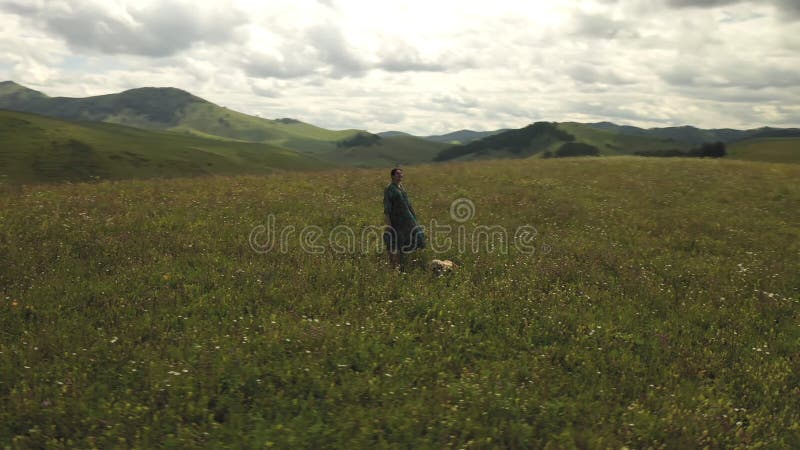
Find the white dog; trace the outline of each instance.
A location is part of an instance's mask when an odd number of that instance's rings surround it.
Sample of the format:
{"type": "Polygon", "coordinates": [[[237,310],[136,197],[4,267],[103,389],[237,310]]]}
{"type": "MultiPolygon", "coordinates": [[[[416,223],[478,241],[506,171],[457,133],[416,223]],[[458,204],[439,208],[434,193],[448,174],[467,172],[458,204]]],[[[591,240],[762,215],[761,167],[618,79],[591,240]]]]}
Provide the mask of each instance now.
{"type": "Polygon", "coordinates": [[[449,260],[444,260],[434,259],[430,262],[429,266],[432,272],[436,275],[440,276],[447,272],[452,272],[458,269],[458,265],[453,262],[449,260]]]}

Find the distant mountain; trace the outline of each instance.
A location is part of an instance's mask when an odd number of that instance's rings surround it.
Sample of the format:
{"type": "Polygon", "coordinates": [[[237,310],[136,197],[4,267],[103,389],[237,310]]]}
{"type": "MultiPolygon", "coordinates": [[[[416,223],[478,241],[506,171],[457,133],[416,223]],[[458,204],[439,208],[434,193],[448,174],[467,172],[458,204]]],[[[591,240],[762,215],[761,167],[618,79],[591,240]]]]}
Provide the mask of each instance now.
{"type": "Polygon", "coordinates": [[[646,136],[631,135],[595,128],[586,124],[574,123],[537,122],[523,128],[505,131],[462,145],[457,145],[444,150],[437,156],[436,160],[498,158],[518,158],[569,155],[574,155],[576,151],[585,154],[610,155],[621,155],[644,151],[677,149],[686,150],[688,144],[666,139],[654,138],[646,136]]]}
{"type": "Polygon", "coordinates": [[[332,162],[363,167],[393,167],[432,162],[438,153],[451,145],[443,143],[431,141],[405,133],[384,133],[372,134],[364,132],[338,143],[339,150],[318,155],[318,157],[332,162]]]}
{"type": "Polygon", "coordinates": [[[113,123],[147,129],[175,131],[189,135],[243,141],[268,143],[308,153],[313,153],[335,149],[335,142],[355,135],[359,130],[332,131],[288,118],[269,120],[240,113],[214,104],[180,89],[147,87],[129,90],[120,93],[82,98],[52,97],[10,81],[0,83],[0,109],[5,109],[33,113],[73,121],[92,121],[113,123]]]}
{"type": "Polygon", "coordinates": [[[19,104],[32,103],[48,98],[45,94],[22,86],[12,81],[4,81],[0,83],[0,107],[8,108],[4,105],[13,104],[19,104]]]}
{"type": "Polygon", "coordinates": [[[520,129],[510,130],[495,134],[461,145],[457,145],[441,151],[435,160],[440,161],[468,157],[524,157],[550,149],[556,144],[574,141],[574,136],[559,129],[556,123],[544,122],[537,122],[520,129]]]}
{"type": "Polygon", "coordinates": [[[388,131],[376,133],[379,137],[394,137],[398,136],[415,137],[429,141],[455,145],[464,144],[509,130],[505,129],[490,131],[476,131],[464,129],[440,135],[417,136],[401,131],[388,131]]]}
{"type": "Polygon", "coordinates": [[[800,137],[800,129],[784,129],[767,127],[747,130],[723,129],[702,129],[691,126],[670,127],[645,129],[633,126],[619,125],[608,122],[586,124],[592,128],[634,136],[643,136],[661,139],[668,139],[687,144],[695,145],[710,142],[719,141],[729,143],[754,138],[765,137],[800,137]]]}
{"type": "Polygon", "coordinates": [[[767,127],[749,130],[746,139],[779,138],[800,138],[800,129],[796,128],[783,129],[767,127]]]}
{"type": "Polygon", "coordinates": [[[510,130],[506,129],[503,129],[491,131],[476,131],[463,129],[458,131],[452,132],[446,134],[440,135],[425,136],[424,139],[438,142],[454,144],[465,144],[510,130]]]}
{"type": "Polygon", "coordinates": [[[100,122],[73,122],[27,113],[0,110],[0,182],[23,183],[36,183],[56,181],[87,181],[101,179],[113,179],[167,177],[222,174],[262,174],[278,169],[309,169],[330,167],[332,163],[269,144],[229,141],[190,136],[169,132],[142,129],[100,122]]]}
{"type": "Polygon", "coordinates": [[[577,142],[588,144],[598,148],[600,155],[629,155],[638,152],[673,150],[685,151],[690,149],[694,145],[668,138],[628,134],[594,128],[586,124],[571,122],[565,122],[558,124],[559,128],[575,136],[577,142]]]}
{"type": "MultiPolygon", "coordinates": [[[[185,138],[202,138],[205,146],[209,141],[268,144],[268,148],[300,153],[310,156],[318,163],[369,166],[403,165],[455,159],[516,158],[582,154],[615,155],[633,154],[637,152],[684,150],[705,142],[720,141],[731,143],[744,140],[800,137],[800,129],[761,128],[752,130],[715,129],[705,130],[689,126],[646,129],[604,122],[588,124],[538,122],[522,128],[487,131],[461,130],[441,135],[419,137],[400,131],[390,131],[374,134],[361,130],[328,130],[291,118],[265,119],[248,115],[222,107],[180,89],[144,87],[113,94],[82,98],[53,97],[10,81],[0,82],[0,108],[43,115],[76,123],[71,125],[96,129],[97,123],[108,123],[173,134],[157,134],[167,141],[178,142],[175,133],[185,138]]],[[[140,138],[157,147],[153,136],[140,138]]],[[[3,135],[4,144],[12,141],[3,135]]]]}
{"type": "Polygon", "coordinates": [[[386,131],[384,132],[375,133],[379,136],[384,137],[407,136],[413,136],[412,134],[400,131],[386,131]]]}

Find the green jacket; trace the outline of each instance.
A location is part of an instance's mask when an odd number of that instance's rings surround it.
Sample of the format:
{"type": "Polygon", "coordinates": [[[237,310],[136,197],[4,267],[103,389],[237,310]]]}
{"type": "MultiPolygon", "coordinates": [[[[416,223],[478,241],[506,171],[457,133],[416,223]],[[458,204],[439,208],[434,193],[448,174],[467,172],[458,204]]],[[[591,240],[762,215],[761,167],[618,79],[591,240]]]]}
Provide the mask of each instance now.
{"type": "Polygon", "coordinates": [[[399,231],[402,230],[409,230],[413,228],[417,225],[417,219],[412,205],[405,190],[394,183],[390,183],[384,190],[384,214],[389,216],[392,227],[399,231]]]}

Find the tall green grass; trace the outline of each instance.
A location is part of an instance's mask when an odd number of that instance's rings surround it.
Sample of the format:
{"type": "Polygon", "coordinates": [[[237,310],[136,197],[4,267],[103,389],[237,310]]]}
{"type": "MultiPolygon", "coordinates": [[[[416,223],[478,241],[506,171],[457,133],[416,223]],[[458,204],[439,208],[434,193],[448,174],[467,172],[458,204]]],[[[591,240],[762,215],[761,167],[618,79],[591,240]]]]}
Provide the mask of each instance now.
{"type": "Polygon", "coordinates": [[[536,226],[536,253],[422,253],[423,258],[444,257],[460,262],[460,271],[440,279],[417,267],[404,274],[388,270],[380,252],[309,255],[294,238],[284,252],[255,253],[247,242],[250,231],[273,214],[277,228],[315,224],[327,232],[340,223],[357,229],[381,223],[385,170],[356,169],[250,176],[3,187],[0,204],[0,445],[5,448],[224,447],[325,448],[484,448],[507,447],[584,448],[797,448],[800,444],[800,263],[799,166],[737,161],[619,157],[582,159],[486,161],[406,168],[406,184],[421,220],[453,224],[448,209],[455,198],[471,198],[477,214],[463,225],[536,226]]]}
{"type": "Polygon", "coordinates": [[[730,158],[755,161],[763,161],[785,163],[800,163],[800,139],[796,138],[762,138],[758,139],[750,139],[734,143],[729,146],[728,151],[730,158]]]}

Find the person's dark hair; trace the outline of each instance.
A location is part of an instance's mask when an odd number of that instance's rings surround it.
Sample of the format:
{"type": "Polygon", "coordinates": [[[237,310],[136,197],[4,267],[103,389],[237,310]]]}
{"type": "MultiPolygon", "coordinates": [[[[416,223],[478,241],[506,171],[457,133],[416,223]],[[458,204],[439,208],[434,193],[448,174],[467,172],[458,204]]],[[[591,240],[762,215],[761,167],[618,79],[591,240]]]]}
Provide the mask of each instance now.
{"type": "Polygon", "coordinates": [[[390,177],[391,176],[393,177],[396,173],[398,171],[402,171],[402,168],[393,168],[390,173],[390,177]]]}

